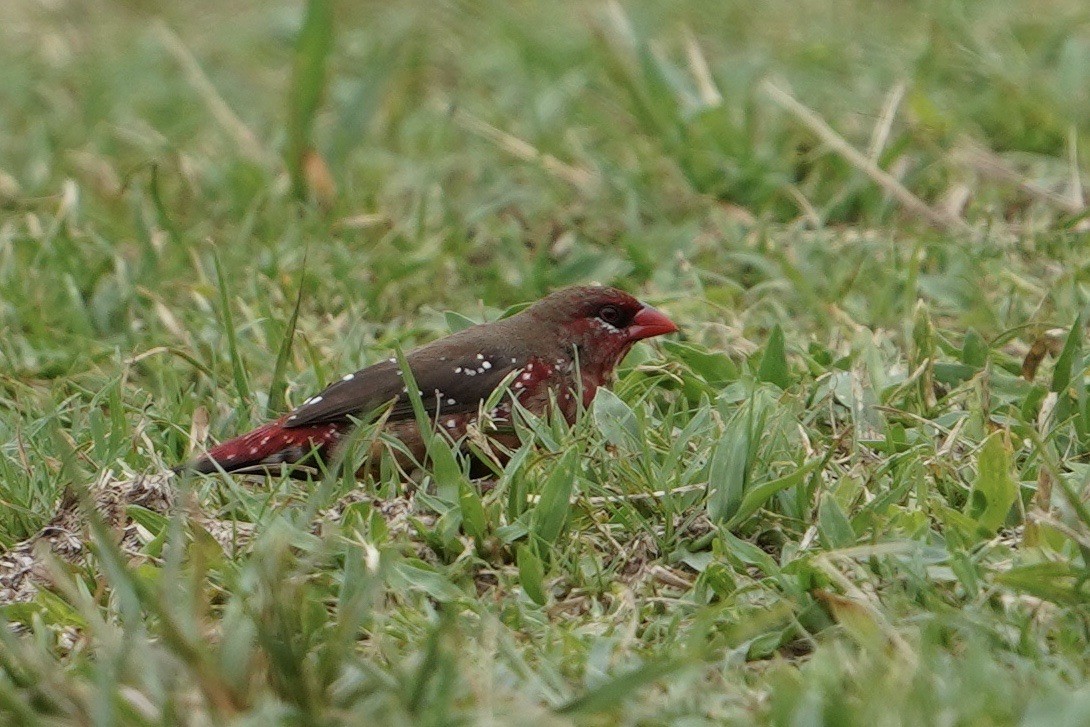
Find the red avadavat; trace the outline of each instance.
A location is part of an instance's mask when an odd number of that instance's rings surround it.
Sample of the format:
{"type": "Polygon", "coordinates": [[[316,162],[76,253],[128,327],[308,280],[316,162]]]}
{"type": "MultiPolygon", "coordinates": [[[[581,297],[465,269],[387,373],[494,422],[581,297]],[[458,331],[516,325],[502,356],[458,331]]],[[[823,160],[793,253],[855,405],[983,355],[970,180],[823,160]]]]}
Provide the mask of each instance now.
{"type": "MultiPolygon", "coordinates": [[[[416,349],[406,356],[424,404],[437,427],[458,441],[481,414],[481,403],[513,372],[509,390],[521,405],[537,415],[546,411],[552,394],[569,423],[578,413],[577,395],[588,406],[598,387],[610,384],[615,366],[637,341],[679,330],[667,316],[617,288],[588,286],[564,289],[546,297],[514,316],[490,323],[474,326],[416,349]]],[[[397,360],[392,358],[346,375],[286,415],[214,448],[184,468],[201,473],[253,471],[276,465],[311,462],[315,456],[328,460],[359,418],[393,401],[386,425],[388,432],[402,441],[418,460],[423,454],[423,441],[397,360]]],[[[510,402],[505,400],[488,415],[500,423],[510,415],[510,402]]]]}

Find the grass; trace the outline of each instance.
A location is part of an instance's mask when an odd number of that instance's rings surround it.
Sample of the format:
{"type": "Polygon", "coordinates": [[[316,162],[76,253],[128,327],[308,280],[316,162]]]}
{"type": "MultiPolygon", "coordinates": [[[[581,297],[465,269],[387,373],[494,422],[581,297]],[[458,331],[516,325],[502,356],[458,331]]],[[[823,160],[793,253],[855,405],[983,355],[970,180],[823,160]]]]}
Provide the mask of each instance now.
{"type": "Polygon", "coordinates": [[[508,723],[563,724],[1075,724],[1090,721],[1087,591],[1090,507],[1085,171],[1090,140],[1090,11],[1078,0],[878,3],[401,3],[397,5],[193,3],[162,9],[138,0],[108,4],[14,0],[0,14],[0,501],[0,573],[30,552],[42,575],[27,601],[4,604],[0,646],[0,713],[8,724],[508,723]],[[670,312],[683,334],[632,352],[616,385],[573,428],[527,418],[523,446],[486,489],[442,446],[414,489],[388,463],[374,481],[202,478],[132,489],[136,475],[162,472],[209,438],[231,437],[344,373],[567,284],[592,280],[623,285],[670,312]],[[771,82],[940,217],[913,209],[790,109],[771,82]],[[19,548],[49,523],[58,558],[19,548]]]}

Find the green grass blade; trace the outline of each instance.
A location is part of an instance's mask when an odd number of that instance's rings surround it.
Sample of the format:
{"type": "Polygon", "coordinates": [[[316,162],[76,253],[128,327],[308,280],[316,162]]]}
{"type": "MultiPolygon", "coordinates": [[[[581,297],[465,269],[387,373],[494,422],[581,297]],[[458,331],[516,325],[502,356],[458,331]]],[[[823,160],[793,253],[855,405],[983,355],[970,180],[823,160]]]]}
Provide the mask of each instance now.
{"type": "Polygon", "coordinates": [[[243,409],[248,408],[251,400],[250,390],[244,365],[240,356],[236,331],[230,305],[229,287],[217,253],[213,251],[213,261],[216,274],[219,297],[219,304],[223,334],[226,338],[229,356],[232,368],[234,383],[243,409]]]}
{"type": "Polygon", "coordinates": [[[1018,487],[1011,474],[1010,454],[1002,432],[996,432],[988,437],[980,449],[977,459],[978,472],[967,507],[968,514],[976,520],[985,531],[992,534],[1003,525],[1018,494],[1018,487]]]}
{"type": "Polygon", "coordinates": [[[856,536],[846,515],[831,493],[825,493],[821,500],[818,510],[818,530],[828,548],[835,549],[847,547],[855,542],[856,536]]]}
{"type": "Polygon", "coordinates": [[[274,368],[268,396],[267,415],[272,418],[282,413],[285,407],[285,395],[287,387],[287,366],[291,356],[297,323],[303,295],[307,255],[304,251],[303,263],[299,273],[299,281],[296,299],[280,346],[274,368]]]}
{"type": "Polygon", "coordinates": [[[708,515],[714,523],[732,518],[739,508],[747,488],[750,466],[752,406],[745,411],[737,413],[728,423],[714,448],[708,475],[708,498],[707,503],[708,515]]]}
{"type": "Polygon", "coordinates": [[[733,528],[751,516],[771,498],[777,493],[798,485],[809,475],[823,465],[827,458],[815,458],[793,472],[782,477],[756,485],[746,491],[737,510],[727,523],[727,528],[733,528]]]}
{"type": "Polygon", "coordinates": [[[786,356],[785,337],[782,327],[777,324],[770,333],[760,365],[757,376],[758,380],[772,383],[783,389],[787,389],[791,382],[790,373],[786,356]]]}
{"type": "Polygon", "coordinates": [[[668,657],[650,661],[637,668],[614,677],[559,707],[556,711],[561,714],[592,714],[604,712],[636,698],[637,694],[649,685],[679,671],[688,665],[689,660],[676,657],[668,657]]]}
{"type": "Polygon", "coordinates": [[[1051,385],[1051,391],[1059,393],[1065,392],[1073,377],[1076,373],[1075,365],[1082,348],[1082,319],[1080,315],[1070,329],[1062,350],[1057,358],[1053,373],[1051,385]]]}
{"type": "Polygon", "coordinates": [[[570,500],[575,486],[575,476],[578,466],[580,454],[578,449],[573,448],[566,451],[556,463],[554,468],[547,478],[542,488],[539,499],[531,515],[530,530],[535,539],[544,544],[551,545],[556,542],[568,518],[571,508],[570,500]]]}
{"type": "Polygon", "coordinates": [[[464,486],[471,486],[466,482],[466,478],[450,444],[436,429],[435,424],[425,409],[417,383],[403,351],[398,347],[395,352],[397,360],[418,427],[425,442],[427,457],[436,480],[437,494],[448,503],[459,503],[464,486]]]}
{"type": "Polygon", "coordinates": [[[305,157],[312,144],[312,135],[314,119],[322,99],[326,83],[326,71],[327,57],[333,45],[334,25],[333,0],[308,0],[303,24],[297,41],[288,96],[288,119],[286,160],[294,194],[298,201],[307,201],[308,189],[305,168],[305,157]]]}
{"type": "Polygon", "coordinates": [[[528,597],[536,604],[544,606],[547,601],[547,595],[544,585],[544,576],[543,565],[534,548],[528,546],[518,547],[516,558],[519,576],[519,584],[528,597]]]}

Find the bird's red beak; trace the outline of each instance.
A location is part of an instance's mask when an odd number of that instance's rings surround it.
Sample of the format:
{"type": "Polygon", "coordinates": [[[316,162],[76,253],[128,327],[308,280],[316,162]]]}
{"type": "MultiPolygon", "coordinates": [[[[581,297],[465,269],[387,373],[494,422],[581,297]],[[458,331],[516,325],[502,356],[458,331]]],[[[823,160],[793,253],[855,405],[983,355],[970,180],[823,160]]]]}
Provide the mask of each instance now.
{"type": "Polygon", "coordinates": [[[628,327],[629,336],[633,340],[640,340],[679,331],[678,326],[662,312],[650,306],[644,305],[635,315],[628,327]]]}

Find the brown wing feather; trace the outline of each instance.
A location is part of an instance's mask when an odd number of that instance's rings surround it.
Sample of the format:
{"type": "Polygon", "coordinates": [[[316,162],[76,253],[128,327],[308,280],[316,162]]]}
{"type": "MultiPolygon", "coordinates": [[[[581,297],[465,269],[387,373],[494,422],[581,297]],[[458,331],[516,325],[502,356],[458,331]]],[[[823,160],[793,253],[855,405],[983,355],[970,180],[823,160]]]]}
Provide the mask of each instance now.
{"type": "MultiPolygon", "coordinates": [[[[454,414],[476,410],[482,400],[486,399],[512,370],[520,367],[527,359],[526,354],[501,335],[497,341],[494,334],[504,332],[502,327],[491,325],[471,328],[414,351],[407,358],[428,413],[454,414]],[[485,345],[484,338],[488,338],[491,345],[485,345]]],[[[412,406],[404,390],[405,384],[396,363],[386,360],[356,372],[331,385],[293,411],[283,422],[287,429],[341,421],[366,414],[391,401],[395,401],[389,420],[396,421],[413,417],[412,406]]]]}

